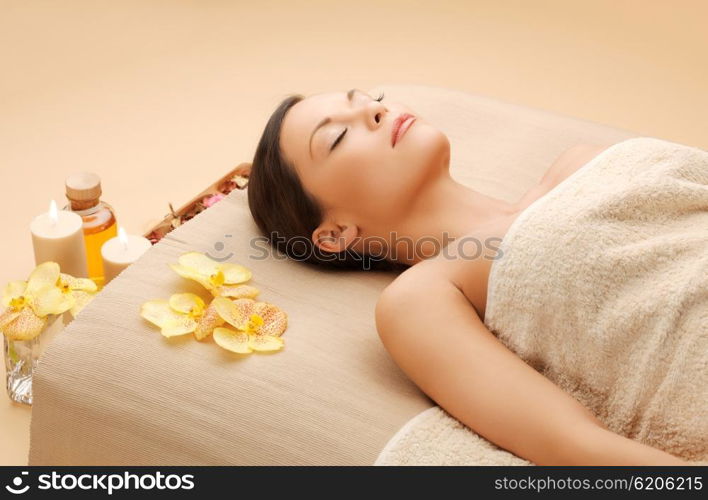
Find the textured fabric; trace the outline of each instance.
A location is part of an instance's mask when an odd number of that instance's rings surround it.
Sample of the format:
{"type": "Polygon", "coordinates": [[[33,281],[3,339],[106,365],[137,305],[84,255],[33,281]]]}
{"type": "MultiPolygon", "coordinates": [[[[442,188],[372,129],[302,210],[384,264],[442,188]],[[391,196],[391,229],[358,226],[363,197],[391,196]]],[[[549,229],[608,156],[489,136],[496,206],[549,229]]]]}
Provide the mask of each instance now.
{"type": "MultiPolygon", "coordinates": [[[[168,235],[107,286],[87,308],[46,348],[35,377],[29,463],[33,465],[214,464],[330,464],[371,465],[385,444],[405,422],[434,404],[392,362],[376,334],[373,311],[379,293],[396,275],[377,272],[328,272],[272,256],[259,260],[264,243],[250,244],[257,232],[248,211],[245,192],[237,191],[168,235]],[[247,266],[254,272],[253,285],[261,289],[260,299],[275,303],[290,315],[284,351],[238,359],[216,346],[211,338],[201,344],[190,337],[167,339],[138,315],[141,303],[180,291],[205,292],[177,275],[166,266],[184,252],[193,250],[207,252],[247,266]],[[221,253],[214,250],[217,241],[225,244],[221,253]]],[[[479,191],[510,201],[520,197],[565,149],[580,142],[607,144],[632,136],[628,132],[449,89],[402,85],[384,85],[370,91],[385,90],[388,99],[399,100],[447,134],[451,143],[451,168],[453,175],[479,191]]]]}
{"type": "Polygon", "coordinates": [[[408,422],[394,435],[381,452],[374,465],[381,466],[391,465],[400,466],[465,466],[469,465],[488,466],[528,466],[533,464],[497,446],[474,432],[437,405],[423,411],[408,422]]]}
{"type": "MultiPolygon", "coordinates": [[[[653,138],[642,137],[625,140],[604,151],[526,209],[513,223],[500,246],[501,258],[493,263],[489,284],[485,324],[507,347],[590,409],[611,430],[694,462],[708,461],[708,151],[653,138]]],[[[512,459],[445,412],[427,410],[417,424],[404,426],[379,456],[378,465],[428,464],[449,465],[487,463],[508,464],[512,459]],[[422,436],[431,437],[420,446],[422,436]]]]}

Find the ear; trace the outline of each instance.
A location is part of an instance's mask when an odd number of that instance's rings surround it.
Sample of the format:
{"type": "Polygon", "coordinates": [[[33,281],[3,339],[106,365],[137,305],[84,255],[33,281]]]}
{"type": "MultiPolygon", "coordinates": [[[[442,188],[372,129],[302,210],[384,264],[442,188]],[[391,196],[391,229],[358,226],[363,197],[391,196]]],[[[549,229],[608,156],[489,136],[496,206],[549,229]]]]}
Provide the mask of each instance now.
{"type": "Polygon", "coordinates": [[[321,250],[332,253],[337,253],[346,249],[351,246],[359,234],[359,229],[356,225],[348,223],[335,223],[331,221],[325,221],[312,232],[312,239],[315,245],[321,250]]]}

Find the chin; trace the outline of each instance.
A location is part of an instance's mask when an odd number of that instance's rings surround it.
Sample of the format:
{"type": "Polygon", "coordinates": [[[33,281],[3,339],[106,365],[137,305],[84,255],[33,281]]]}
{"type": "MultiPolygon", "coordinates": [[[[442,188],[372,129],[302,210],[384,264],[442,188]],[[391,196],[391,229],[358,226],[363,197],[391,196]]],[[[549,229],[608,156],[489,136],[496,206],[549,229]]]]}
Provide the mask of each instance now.
{"type": "Polygon", "coordinates": [[[393,219],[405,216],[409,211],[411,206],[415,205],[422,191],[437,179],[449,176],[450,142],[444,132],[422,121],[413,125],[396,146],[397,151],[394,155],[394,161],[386,172],[384,182],[377,176],[378,180],[370,185],[368,200],[371,201],[371,207],[375,207],[368,215],[380,220],[385,214],[393,219]]]}
{"type": "Polygon", "coordinates": [[[420,166],[421,174],[425,177],[434,176],[445,172],[449,172],[450,148],[450,142],[448,137],[440,130],[424,122],[414,125],[421,125],[418,129],[414,131],[412,127],[409,132],[416,132],[407,139],[415,139],[409,143],[414,147],[415,163],[420,166]]]}

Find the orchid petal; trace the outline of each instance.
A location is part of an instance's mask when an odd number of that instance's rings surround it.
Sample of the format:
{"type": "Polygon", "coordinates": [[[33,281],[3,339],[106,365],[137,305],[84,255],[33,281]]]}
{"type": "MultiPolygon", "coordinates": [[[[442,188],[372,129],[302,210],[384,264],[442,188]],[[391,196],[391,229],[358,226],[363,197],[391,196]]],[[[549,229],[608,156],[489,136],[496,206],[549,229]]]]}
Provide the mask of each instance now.
{"type": "Polygon", "coordinates": [[[218,273],[220,266],[220,264],[202,253],[196,252],[189,252],[180,256],[178,260],[180,265],[189,268],[203,276],[208,277],[218,273]]]}
{"type": "Polygon", "coordinates": [[[6,337],[11,340],[30,340],[38,336],[44,329],[46,322],[46,317],[39,317],[33,312],[31,308],[23,308],[15,319],[3,327],[3,332],[6,337]]]}
{"type": "Polygon", "coordinates": [[[169,322],[179,320],[183,316],[172,309],[167,300],[152,300],[144,303],[141,308],[141,316],[148,321],[161,328],[169,322]]]}
{"type": "Polygon", "coordinates": [[[170,337],[188,334],[194,332],[197,326],[197,322],[188,316],[182,315],[177,319],[173,320],[169,320],[162,326],[161,331],[162,335],[166,337],[170,337]]]}
{"type": "Polygon", "coordinates": [[[219,266],[224,275],[224,283],[229,284],[237,284],[245,282],[251,279],[252,275],[251,271],[242,265],[231,263],[223,263],[219,266]]]}
{"type": "Polygon", "coordinates": [[[265,335],[250,335],[248,343],[249,347],[256,351],[273,351],[281,349],[284,345],[284,340],[280,337],[265,335]]]}
{"type": "Polygon", "coordinates": [[[213,336],[216,343],[221,347],[232,352],[243,354],[247,354],[253,351],[249,345],[249,335],[241,331],[236,331],[229,328],[218,327],[214,329],[213,336]]]}
{"type": "Polygon", "coordinates": [[[6,285],[3,291],[2,301],[2,305],[9,307],[13,299],[17,299],[21,297],[25,294],[27,283],[24,281],[12,281],[6,285]]]}
{"type": "Polygon", "coordinates": [[[36,315],[42,317],[51,314],[61,314],[71,309],[75,304],[75,298],[70,294],[64,294],[55,284],[48,284],[35,290],[31,297],[31,307],[36,315]]]}
{"type": "Polygon", "coordinates": [[[276,306],[272,304],[264,302],[256,302],[253,306],[252,311],[263,319],[263,324],[257,330],[258,335],[280,336],[287,329],[287,314],[276,306]]]}
{"type": "Polygon", "coordinates": [[[59,263],[48,261],[39,265],[33,270],[27,281],[26,295],[34,295],[39,290],[49,285],[56,286],[60,275],[59,263]]]}
{"type": "Polygon", "coordinates": [[[190,314],[193,316],[201,316],[205,308],[205,303],[198,295],[191,293],[178,293],[172,295],[169,299],[169,304],[171,308],[178,312],[185,314],[190,314]]]}
{"type": "Polygon", "coordinates": [[[60,273],[60,277],[63,282],[68,285],[71,290],[80,291],[93,292],[97,292],[97,286],[93,280],[85,278],[78,278],[68,274],[64,273],[60,273]]]}
{"type": "Polygon", "coordinates": [[[260,292],[257,288],[247,285],[234,285],[236,286],[223,285],[216,290],[218,296],[228,297],[233,299],[244,298],[255,298],[260,292]]]}
{"type": "Polygon", "coordinates": [[[247,323],[254,301],[251,299],[239,299],[232,301],[224,297],[216,297],[212,303],[221,317],[227,322],[236,328],[245,331],[247,323]]]}
{"type": "Polygon", "coordinates": [[[215,306],[212,302],[206,310],[199,321],[194,333],[196,339],[201,340],[210,335],[216,327],[223,325],[225,321],[219,314],[215,306]]]}
{"type": "Polygon", "coordinates": [[[205,276],[188,267],[178,264],[171,263],[170,266],[175,272],[186,279],[190,279],[196,281],[210,291],[215,290],[215,288],[212,283],[209,279],[209,276],[205,276]]]}
{"type": "Polygon", "coordinates": [[[16,319],[20,315],[20,311],[13,309],[15,308],[5,308],[0,314],[0,332],[7,325],[16,319]]]}

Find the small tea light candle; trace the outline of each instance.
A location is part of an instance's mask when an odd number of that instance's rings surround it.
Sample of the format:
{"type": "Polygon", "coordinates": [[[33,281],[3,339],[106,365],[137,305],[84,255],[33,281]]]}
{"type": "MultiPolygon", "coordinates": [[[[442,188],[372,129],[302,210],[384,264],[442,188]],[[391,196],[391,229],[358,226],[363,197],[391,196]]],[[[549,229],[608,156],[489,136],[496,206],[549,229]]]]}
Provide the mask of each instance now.
{"type": "Polygon", "coordinates": [[[103,261],[105,280],[105,284],[109,283],[113,278],[119,274],[126,268],[140,258],[144,252],[152,246],[149,240],[141,236],[131,235],[127,235],[122,227],[118,228],[118,236],[110,239],[102,245],[101,252],[103,261]]]}
{"type": "Polygon", "coordinates": [[[62,272],[78,277],[88,277],[82,218],[76,213],[64,210],[58,210],[56,203],[53,199],[48,212],[35,217],[30,226],[36,265],[49,261],[53,261],[58,263],[62,272]]]}

